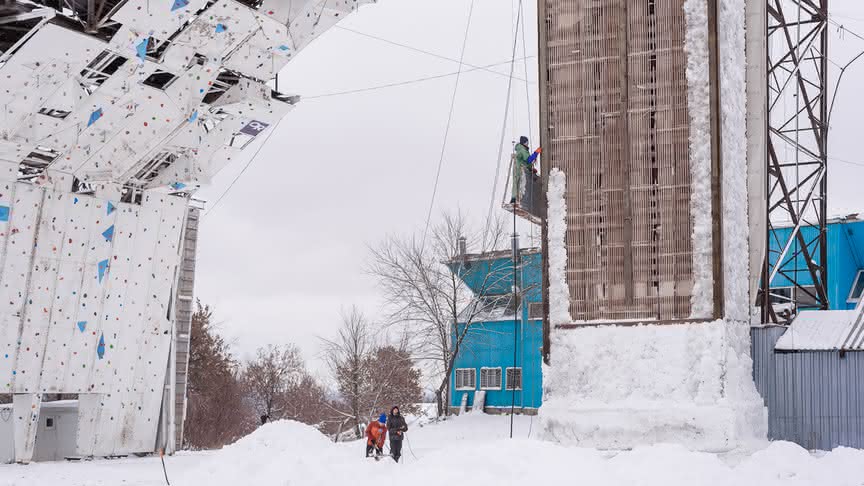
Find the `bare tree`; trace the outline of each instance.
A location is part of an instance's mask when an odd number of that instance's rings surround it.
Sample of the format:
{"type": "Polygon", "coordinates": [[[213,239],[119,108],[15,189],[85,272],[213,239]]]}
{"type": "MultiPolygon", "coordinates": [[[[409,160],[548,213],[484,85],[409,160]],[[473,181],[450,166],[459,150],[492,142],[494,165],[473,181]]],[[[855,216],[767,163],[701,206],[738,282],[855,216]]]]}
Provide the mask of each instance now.
{"type": "Polygon", "coordinates": [[[338,337],[334,340],[323,339],[324,349],[324,358],[336,381],[338,391],[344,404],[343,416],[346,422],[351,424],[358,437],[362,436],[363,431],[362,426],[368,416],[368,410],[364,407],[370,381],[369,356],[375,346],[371,330],[370,324],[363,314],[355,307],[349,314],[343,314],[342,325],[338,337]]]}
{"type": "Polygon", "coordinates": [[[403,342],[403,346],[397,347],[390,345],[379,347],[367,358],[367,366],[371,375],[370,392],[364,398],[365,405],[372,416],[377,411],[383,411],[393,406],[399,406],[403,413],[419,413],[419,403],[422,399],[422,389],[420,383],[421,373],[414,365],[411,354],[403,342]]]}
{"type": "Polygon", "coordinates": [[[313,426],[326,435],[335,435],[346,419],[340,409],[339,404],[330,397],[326,388],[310,374],[304,373],[300,380],[287,391],[282,418],[294,420],[313,426]]]}
{"type": "Polygon", "coordinates": [[[264,348],[259,348],[255,359],[247,364],[243,373],[243,379],[248,395],[259,415],[266,416],[268,420],[276,420],[284,418],[289,397],[288,391],[296,388],[306,374],[305,365],[299,350],[293,345],[275,346],[271,344],[264,348]]]}
{"type": "Polygon", "coordinates": [[[195,312],[192,317],[187,396],[187,413],[184,425],[184,447],[196,449],[215,448],[225,445],[254,430],[255,424],[254,411],[247,405],[239,378],[239,367],[230,352],[228,345],[218,333],[212,319],[212,311],[209,306],[203,306],[199,301],[195,312]]]}
{"type": "MultiPolygon", "coordinates": [[[[412,339],[418,358],[432,361],[439,381],[435,393],[439,416],[448,412],[445,407],[449,394],[449,378],[456,358],[466,338],[479,322],[488,308],[475,302],[474,295],[483,295],[501,285],[513,271],[512,263],[491,268],[472,261],[460,251],[460,240],[464,241],[466,247],[478,248],[482,253],[503,247],[506,242],[504,227],[501,220],[492,220],[485,231],[472,231],[463,214],[444,214],[440,224],[433,227],[427,238],[412,236],[406,238],[390,237],[378,246],[370,248],[371,256],[370,273],[376,276],[391,308],[391,319],[394,324],[405,326],[412,339]]],[[[509,285],[502,292],[510,291],[509,285]]]]}

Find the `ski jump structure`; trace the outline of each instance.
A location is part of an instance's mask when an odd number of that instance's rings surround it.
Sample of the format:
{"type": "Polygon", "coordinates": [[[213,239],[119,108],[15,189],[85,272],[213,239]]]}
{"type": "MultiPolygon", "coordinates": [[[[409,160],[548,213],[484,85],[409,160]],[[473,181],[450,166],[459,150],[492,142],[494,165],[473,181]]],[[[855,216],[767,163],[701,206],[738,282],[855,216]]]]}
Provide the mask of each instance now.
{"type": "Polygon", "coordinates": [[[13,393],[15,461],[32,460],[43,393],[78,394],[77,453],[81,456],[113,456],[175,447],[173,348],[177,332],[177,290],[182,244],[192,193],[227,164],[240,157],[299,101],[299,97],[275,91],[267,84],[301,49],[367,0],[25,0],[0,3],[0,91],[3,100],[0,115],[0,393],[13,393]]]}

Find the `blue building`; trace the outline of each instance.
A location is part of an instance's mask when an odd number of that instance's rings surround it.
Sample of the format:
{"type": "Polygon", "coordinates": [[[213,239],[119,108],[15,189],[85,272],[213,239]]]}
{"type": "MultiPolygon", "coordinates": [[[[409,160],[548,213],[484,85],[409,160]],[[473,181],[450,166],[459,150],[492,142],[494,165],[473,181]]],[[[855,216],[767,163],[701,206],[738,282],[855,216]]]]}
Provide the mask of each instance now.
{"type": "MultiPolygon", "coordinates": [[[[840,310],[853,309],[861,297],[864,286],[864,222],[855,215],[829,220],[827,226],[827,247],[828,297],[830,310],[840,310]]],[[[790,300],[795,292],[800,309],[813,308],[815,291],[812,277],[807,270],[803,254],[797,241],[786,251],[784,268],[787,274],[779,273],[775,276],[771,284],[772,299],[779,303],[790,300]],[[789,277],[793,273],[797,273],[797,279],[803,288],[794,288],[789,277]]],[[[782,252],[781,241],[785,242],[793,230],[792,226],[775,229],[775,233],[783,237],[770,239],[770,253],[773,264],[782,252]]],[[[812,241],[818,233],[815,227],[802,227],[801,231],[804,241],[812,241]]],[[[818,263],[819,255],[811,255],[818,263]]]]}
{"type": "MultiPolygon", "coordinates": [[[[453,329],[453,340],[465,334],[451,376],[450,408],[455,412],[460,408],[464,399],[470,409],[478,392],[485,391],[485,411],[490,412],[508,412],[514,397],[516,411],[535,414],[542,402],[542,333],[541,256],[538,249],[523,250],[517,276],[522,282],[517,322],[512,299],[513,269],[510,250],[470,255],[449,264],[450,269],[460,277],[475,296],[474,301],[462,312],[460,321],[453,329]],[[467,321],[471,322],[466,333],[465,326],[467,321]]],[[[853,215],[829,221],[827,226],[828,294],[831,310],[853,309],[864,293],[864,221],[853,215]]],[[[790,298],[793,292],[805,292],[798,295],[802,310],[807,308],[806,290],[813,285],[800,252],[794,245],[787,253],[787,259],[799,259],[795,263],[803,289],[794,289],[788,277],[778,274],[772,283],[772,298],[782,301],[790,298]]],[[[771,238],[771,253],[776,258],[781,253],[777,238],[771,238]]],[[[805,240],[810,241],[815,234],[815,228],[805,226],[802,230],[805,240]]],[[[789,227],[774,230],[788,234],[793,229],[789,227]]]]}
{"type": "Polygon", "coordinates": [[[450,268],[474,294],[474,300],[461,312],[459,321],[453,328],[453,342],[461,341],[451,378],[450,408],[457,412],[465,399],[467,407],[472,407],[479,391],[485,392],[484,410],[491,413],[508,412],[513,404],[517,412],[536,413],[542,401],[542,372],[541,368],[542,332],[541,257],[538,248],[521,251],[521,263],[517,269],[516,277],[520,282],[518,310],[513,297],[514,276],[511,251],[504,251],[467,255],[449,264],[450,268]]]}

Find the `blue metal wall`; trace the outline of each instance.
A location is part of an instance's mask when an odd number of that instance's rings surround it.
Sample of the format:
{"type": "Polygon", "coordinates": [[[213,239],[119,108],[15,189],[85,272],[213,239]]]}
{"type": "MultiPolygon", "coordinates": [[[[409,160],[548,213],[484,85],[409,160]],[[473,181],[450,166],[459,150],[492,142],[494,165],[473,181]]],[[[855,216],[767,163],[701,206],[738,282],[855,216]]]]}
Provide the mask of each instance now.
{"type": "MultiPolygon", "coordinates": [[[[835,222],[827,224],[828,280],[828,295],[831,310],[854,309],[855,303],[846,303],[857,271],[864,269],[864,221],[851,221],[849,222],[835,222]]],[[[777,228],[774,233],[780,238],[770,238],[772,264],[782,250],[779,241],[785,242],[793,228],[777,228]]],[[[792,256],[798,253],[795,263],[797,269],[806,269],[803,254],[799,253],[797,243],[787,253],[785,261],[790,261],[792,256]]],[[[777,274],[772,282],[772,288],[787,287],[793,284],[783,275],[777,274]]],[[[817,230],[813,227],[802,227],[800,231],[807,241],[814,238],[817,230]]],[[[803,285],[812,285],[813,280],[809,273],[805,270],[799,273],[799,282],[803,285]]],[[[817,262],[820,255],[811,255],[817,262]]]]}
{"type": "Polygon", "coordinates": [[[515,390],[515,408],[540,408],[542,397],[542,372],[541,368],[542,324],[540,320],[522,321],[505,320],[472,324],[463,343],[461,352],[457,356],[454,368],[471,368],[476,370],[476,386],[474,391],[455,390],[455,372],[451,376],[451,407],[460,407],[463,394],[467,394],[469,406],[473,405],[474,395],[480,388],[480,367],[502,368],[502,390],[486,390],[486,407],[501,408],[510,407],[514,396],[514,392],[506,390],[506,368],[514,366],[514,330],[516,334],[516,366],[522,368],[522,391],[515,390]]]}
{"type": "Polygon", "coordinates": [[[809,449],[830,450],[839,446],[864,448],[864,352],[815,351],[787,352],[774,352],[775,343],[785,331],[784,326],[756,327],[751,330],[755,383],[766,404],[769,414],[769,439],[791,441],[809,449]]]}

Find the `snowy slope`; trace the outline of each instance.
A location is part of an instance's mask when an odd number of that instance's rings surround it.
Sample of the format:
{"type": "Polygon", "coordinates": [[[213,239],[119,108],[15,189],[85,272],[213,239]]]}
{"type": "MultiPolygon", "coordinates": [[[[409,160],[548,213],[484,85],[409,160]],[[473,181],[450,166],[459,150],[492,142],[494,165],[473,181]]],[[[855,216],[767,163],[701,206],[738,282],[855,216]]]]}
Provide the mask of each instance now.
{"type": "MultiPolygon", "coordinates": [[[[527,437],[530,428],[536,434],[536,419],[517,417],[514,440],[508,440],[509,417],[470,414],[444,422],[410,430],[403,463],[377,462],[363,458],[363,443],[333,444],[310,427],[290,422],[278,422],[267,425],[233,445],[213,453],[198,453],[166,458],[172,486],[179,486],[254,486],[323,485],[377,486],[397,485],[426,486],[449,484],[497,485],[562,484],[670,486],[725,485],[745,486],[800,485],[860,486],[864,480],[864,450],[839,449],[827,454],[812,455],[794,444],[779,442],[749,456],[708,454],[689,451],[680,446],[658,445],[615,454],[591,449],[569,448],[527,437]]],[[[158,458],[76,463],[48,463],[26,466],[0,466],[0,486],[107,485],[149,486],[164,484],[158,458]]]]}

